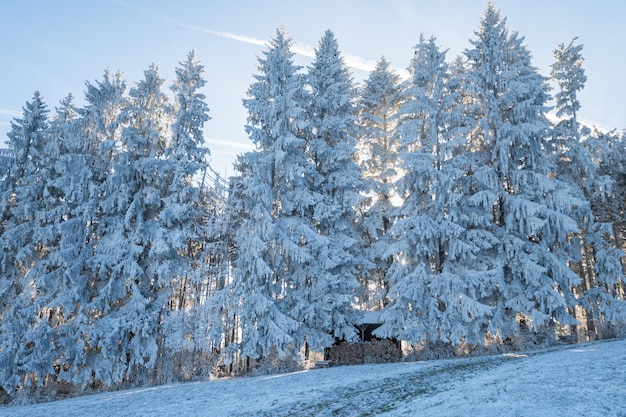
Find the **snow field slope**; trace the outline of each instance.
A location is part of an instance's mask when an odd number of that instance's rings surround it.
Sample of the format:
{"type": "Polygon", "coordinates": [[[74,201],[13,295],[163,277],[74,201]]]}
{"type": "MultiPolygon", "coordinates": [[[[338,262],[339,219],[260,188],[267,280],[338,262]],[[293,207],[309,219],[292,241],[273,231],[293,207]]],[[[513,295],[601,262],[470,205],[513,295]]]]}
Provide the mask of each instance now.
{"type": "Polygon", "coordinates": [[[0,415],[5,417],[82,416],[106,417],[115,416],[372,416],[568,416],[626,416],[626,339],[571,346],[544,352],[422,362],[336,367],[279,375],[249,378],[241,378],[199,383],[176,384],[95,395],[36,405],[0,408],[0,415]]]}

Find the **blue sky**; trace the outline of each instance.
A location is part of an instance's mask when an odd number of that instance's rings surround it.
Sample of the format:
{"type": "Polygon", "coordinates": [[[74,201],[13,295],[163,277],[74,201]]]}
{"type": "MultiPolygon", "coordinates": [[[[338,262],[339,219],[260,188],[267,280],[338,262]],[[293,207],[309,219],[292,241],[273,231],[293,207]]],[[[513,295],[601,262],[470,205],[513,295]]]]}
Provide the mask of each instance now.
{"type": "MultiPolygon", "coordinates": [[[[308,56],[327,28],[335,33],[342,51],[348,57],[356,82],[365,79],[368,69],[383,55],[399,70],[407,67],[420,34],[436,37],[439,45],[448,50],[450,60],[469,46],[487,1],[479,0],[333,0],[300,1],[104,0],[23,0],[0,0],[0,138],[5,139],[11,118],[21,113],[21,107],[38,89],[52,110],[70,91],[81,105],[85,81],[98,81],[106,68],[123,71],[129,87],[140,80],[144,70],[152,63],[158,64],[163,77],[171,82],[175,66],[192,48],[205,66],[207,83],[205,90],[212,120],[207,123],[205,133],[214,169],[230,176],[235,155],[251,147],[244,130],[246,114],[241,102],[256,70],[257,58],[265,48],[262,44],[274,35],[277,27],[285,25],[302,54],[297,57],[297,64],[306,65],[311,61],[308,56]]],[[[626,113],[623,102],[626,95],[626,83],[623,71],[626,58],[626,2],[602,0],[595,1],[559,0],[502,0],[494,2],[507,19],[509,27],[523,35],[541,73],[548,76],[554,47],[559,43],[567,43],[576,35],[584,46],[585,67],[588,80],[580,97],[582,105],[581,118],[604,128],[626,128],[626,113]]]]}

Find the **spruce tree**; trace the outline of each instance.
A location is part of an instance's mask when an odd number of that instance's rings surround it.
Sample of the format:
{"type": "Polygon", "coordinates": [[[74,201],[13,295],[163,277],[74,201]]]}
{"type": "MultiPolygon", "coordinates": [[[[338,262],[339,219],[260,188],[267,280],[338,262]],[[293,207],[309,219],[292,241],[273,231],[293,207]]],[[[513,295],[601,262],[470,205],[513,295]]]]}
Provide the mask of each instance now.
{"type": "Polygon", "coordinates": [[[49,160],[45,155],[48,136],[48,108],[40,94],[37,90],[31,100],[24,105],[22,118],[12,120],[12,128],[8,135],[10,163],[5,179],[1,204],[2,222],[2,232],[0,236],[0,320],[0,383],[7,392],[12,392],[16,388],[43,385],[46,376],[54,373],[50,356],[53,349],[52,332],[45,309],[45,299],[40,298],[40,290],[46,291],[44,282],[32,270],[36,265],[39,258],[46,255],[46,248],[36,240],[37,218],[44,206],[43,199],[49,160]]]}
{"type": "Polygon", "coordinates": [[[386,253],[389,237],[387,233],[394,222],[395,211],[394,202],[398,197],[396,180],[401,176],[395,116],[402,102],[402,98],[398,75],[391,70],[389,62],[383,57],[379,61],[360,89],[357,104],[359,127],[359,150],[357,160],[361,167],[365,193],[368,198],[359,207],[359,228],[366,247],[366,257],[373,267],[368,271],[364,271],[361,277],[362,294],[358,296],[362,308],[377,310],[384,306],[385,293],[388,289],[385,274],[392,260],[386,253]]]}
{"type": "Polygon", "coordinates": [[[575,322],[568,312],[568,307],[577,303],[571,288],[579,282],[579,278],[568,266],[578,256],[577,247],[571,239],[579,229],[574,217],[574,211],[588,203],[576,197],[570,186],[551,175],[554,169],[550,157],[546,155],[548,123],[546,119],[547,83],[532,65],[530,53],[523,44],[523,38],[507,29],[506,22],[494,5],[489,4],[482,18],[471,48],[465,51],[470,67],[470,75],[477,101],[476,114],[476,128],[473,134],[482,165],[476,166],[472,173],[473,189],[471,200],[481,218],[478,227],[487,229],[498,241],[497,250],[493,251],[493,264],[500,272],[485,288],[489,291],[494,313],[489,330],[493,333],[505,338],[519,333],[521,329],[544,330],[553,329],[556,324],[571,324],[575,322]]]}
{"type": "MultiPolygon", "coordinates": [[[[551,67],[551,75],[558,87],[555,98],[558,121],[554,127],[552,135],[558,162],[558,175],[566,181],[585,199],[590,201],[592,205],[581,207],[577,213],[577,221],[581,225],[582,257],[578,263],[578,272],[583,282],[575,289],[585,312],[579,319],[587,330],[588,334],[593,334],[597,337],[603,337],[605,332],[615,325],[626,321],[626,308],[623,291],[625,279],[619,259],[623,256],[623,252],[610,243],[615,237],[610,217],[606,216],[608,201],[614,199],[614,183],[610,176],[601,174],[599,161],[603,159],[607,149],[600,135],[578,122],[577,114],[581,107],[577,94],[584,88],[586,80],[583,67],[582,44],[575,44],[576,37],[568,45],[560,44],[553,52],[555,60],[551,67]]],[[[583,332],[578,332],[584,341],[587,337],[583,332]]]]}
{"type": "Polygon", "coordinates": [[[63,340],[64,355],[62,362],[69,364],[60,368],[58,378],[83,387],[96,381],[112,384],[113,379],[106,369],[113,366],[107,350],[102,348],[97,322],[112,307],[101,302],[101,291],[106,293],[107,274],[100,269],[101,265],[96,253],[107,221],[101,203],[106,196],[105,185],[113,171],[113,160],[118,150],[121,128],[119,116],[126,103],[126,84],[120,72],[114,74],[106,70],[101,81],[93,83],[86,81],[85,106],[76,109],[79,118],[63,128],[65,152],[61,162],[66,172],[65,180],[66,200],[71,212],[70,219],[64,223],[61,243],[63,256],[74,258],[63,271],[72,281],[72,295],[77,298],[75,318],[59,329],[59,340],[63,340]]]}
{"type": "Polygon", "coordinates": [[[308,157],[315,168],[313,180],[308,184],[317,199],[314,206],[311,220],[318,235],[310,243],[314,261],[307,265],[301,276],[301,281],[292,296],[298,300],[294,317],[300,317],[306,329],[303,338],[316,352],[331,345],[335,338],[352,339],[355,335],[350,313],[358,284],[357,277],[365,262],[357,235],[354,209],[360,201],[359,191],[361,187],[360,172],[355,160],[357,134],[352,80],[339,51],[334,34],[327,30],[316,49],[315,58],[307,72],[310,89],[307,119],[311,126],[307,142],[308,157]]]}
{"type": "Polygon", "coordinates": [[[445,61],[445,52],[440,51],[433,38],[427,40],[421,36],[409,69],[411,77],[403,85],[404,102],[398,113],[398,132],[404,175],[398,182],[403,201],[396,220],[389,232],[391,242],[388,252],[393,261],[388,273],[390,288],[388,295],[389,304],[382,315],[383,326],[375,332],[380,335],[399,338],[415,344],[426,342],[464,343],[482,343],[491,308],[481,303],[481,295],[474,277],[485,272],[478,264],[468,265],[465,260],[476,259],[476,254],[484,249],[466,228],[467,214],[463,212],[463,200],[462,179],[467,168],[466,153],[457,149],[463,142],[455,125],[461,117],[463,97],[458,78],[445,61]]]}
{"type": "Polygon", "coordinates": [[[77,378],[84,366],[86,323],[83,307],[89,303],[88,281],[89,273],[86,267],[86,261],[91,253],[86,246],[89,234],[89,211],[84,207],[92,207],[92,194],[93,182],[95,161],[94,155],[90,151],[90,140],[82,129],[78,114],[79,110],[74,105],[73,95],[69,94],[56,109],[56,114],[50,125],[50,144],[58,144],[54,175],[49,178],[47,195],[54,197],[48,206],[50,224],[48,228],[54,232],[51,236],[57,240],[48,239],[49,255],[41,261],[38,269],[46,281],[48,306],[54,314],[50,315],[55,325],[54,343],[55,351],[54,361],[58,364],[58,370],[55,374],[57,380],[80,384],[85,382],[77,378]]]}
{"type": "MultiPolygon", "coordinates": [[[[221,203],[212,190],[203,190],[199,180],[210,168],[207,161],[209,151],[204,144],[203,127],[210,118],[205,96],[201,91],[205,84],[204,67],[196,58],[195,52],[191,51],[176,69],[176,78],[171,88],[174,94],[173,109],[172,138],[166,149],[167,168],[162,189],[162,209],[159,216],[159,226],[162,230],[163,244],[169,248],[169,253],[165,253],[168,263],[172,295],[169,304],[169,310],[164,317],[163,332],[165,347],[178,360],[196,360],[193,356],[206,357],[221,340],[207,337],[220,320],[220,316],[212,316],[207,294],[215,290],[215,283],[211,282],[213,274],[209,267],[214,257],[222,259],[221,246],[215,244],[215,240],[221,237],[214,227],[217,216],[221,215],[221,203]]],[[[171,362],[164,355],[161,362],[171,362]]]]}
{"type": "Polygon", "coordinates": [[[102,199],[99,206],[102,216],[97,227],[98,240],[92,262],[99,268],[95,271],[99,281],[98,292],[89,305],[101,315],[91,335],[90,344],[99,348],[103,362],[95,365],[95,378],[107,384],[128,380],[136,373],[140,375],[154,366],[160,337],[159,321],[162,310],[169,298],[170,259],[166,255],[171,251],[165,242],[165,232],[159,225],[162,203],[162,187],[166,180],[168,162],[165,158],[170,119],[170,109],[167,98],[161,90],[164,81],[158,74],[158,69],[153,65],[144,72],[144,79],[130,90],[128,100],[119,116],[123,126],[119,138],[120,150],[112,155],[112,168],[101,190],[102,199]],[[114,357],[122,360],[110,361],[114,357]]]}
{"type": "Polygon", "coordinates": [[[247,217],[237,232],[235,238],[237,252],[232,281],[227,288],[228,309],[235,315],[240,326],[241,340],[230,348],[240,351],[243,356],[257,358],[274,352],[283,357],[292,355],[303,324],[292,315],[294,307],[291,292],[298,289],[303,268],[314,260],[309,250],[312,244],[318,245],[319,235],[309,220],[318,197],[311,195],[309,183],[315,179],[315,167],[307,157],[306,138],[309,128],[305,118],[306,96],[303,77],[293,60],[292,42],[283,29],[279,29],[259,60],[258,73],[247,94],[249,98],[243,101],[249,115],[246,130],[257,149],[243,156],[240,189],[242,208],[247,217]]]}

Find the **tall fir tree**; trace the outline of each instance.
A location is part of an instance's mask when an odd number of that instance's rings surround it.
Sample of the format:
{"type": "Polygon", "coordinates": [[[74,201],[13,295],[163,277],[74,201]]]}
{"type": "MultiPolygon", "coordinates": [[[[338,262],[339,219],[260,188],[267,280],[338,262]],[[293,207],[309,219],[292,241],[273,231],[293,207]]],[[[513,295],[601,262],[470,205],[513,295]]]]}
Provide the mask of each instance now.
{"type": "Polygon", "coordinates": [[[569,263],[579,257],[578,247],[571,239],[579,229],[573,217],[574,211],[588,203],[576,197],[568,184],[552,177],[553,168],[550,157],[546,153],[547,122],[546,117],[547,83],[532,65],[530,53],[523,44],[523,38],[507,28],[506,21],[493,4],[489,4],[482,17],[475,40],[471,40],[472,48],[465,51],[470,67],[470,75],[477,100],[476,129],[473,133],[483,165],[476,167],[472,174],[474,191],[470,201],[479,209],[481,228],[486,228],[498,241],[493,260],[494,266],[500,271],[488,285],[492,292],[490,296],[494,312],[489,329],[493,333],[504,338],[519,334],[522,329],[543,330],[550,331],[557,324],[571,324],[575,322],[568,312],[568,307],[577,303],[571,288],[579,283],[579,277],[569,268],[569,263]]]}
{"type": "Polygon", "coordinates": [[[64,182],[65,198],[70,210],[69,220],[64,222],[61,242],[63,257],[72,259],[63,272],[72,280],[72,295],[78,300],[75,315],[70,314],[69,305],[66,309],[69,318],[73,316],[59,331],[59,338],[64,344],[64,354],[61,362],[68,364],[60,368],[58,378],[81,387],[99,381],[111,385],[112,379],[103,376],[110,374],[100,369],[110,367],[111,358],[104,354],[94,334],[97,329],[94,325],[106,309],[101,308],[100,290],[105,287],[106,276],[100,274],[100,265],[94,256],[100,241],[104,215],[100,202],[107,196],[104,192],[106,182],[113,171],[113,159],[118,149],[121,129],[119,116],[126,103],[126,84],[120,72],[112,73],[106,70],[101,81],[93,83],[86,82],[84,107],[75,109],[79,117],[63,127],[65,151],[61,163],[66,174],[59,181],[64,182]]]}
{"type": "Polygon", "coordinates": [[[169,299],[169,249],[164,240],[164,232],[158,224],[162,206],[162,186],[166,183],[167,163],[165,159],[170,120],[170,109],[167,98],[161,89],[164,81],[158,74],[158,68],[153,65],[144,72],[144,79],[130,90],[128,101],[120,114],[120,120],[123,124],[119,139],[120,150],[112,155],[112,168],[100,192],[103,197],[100,203],[102,215],[97,228],[98,241],[92,261],[98,268],[95,272],[100,282],[97,294],[89,306],[99,313],[98,325],[91,334],[90,345],[99,347],[102,363],[95,367],[95,378],[107,384],[117,383],[141,375],[153,367],[157,358],[158,343],[161,339],[159,322],[163,307],[169,299]],[[122,358],[113,362],[110,358],[122,358]]]}
{"type": "Polygon", "coordinates": [[[474,277],[485,272],[476,264],[469,268],[464,259],[476,259],[477,253],[484,249],[476,235],[466,229],[467,214],[462,211],[463,192],[461,183],[466,167],[466,153],[455,149],[463,143],[456,125],[463,107],[458,104],[463,98],[457,74],[450,69],[434,38],[428,40],[421,36],[409,69],[410,77],[403,85],[405,101],[398,113],[398,131],[404,175],[398,182],[403,202],[398,212],[398,217],[389,232],[391,238],[388,253],[393,260],[388,273],[390,288],[388,295],[389,304],[382,315],[383,325],[375,332],[383,336],[400,338],[415,344],[426,342],[440,342],[456,344],[467,342],[475,344],[482,342],[491,307],[481,303],[480,285],[474,277]]]}
{"type": "Polygon", "coordinates": [[[43,385],[46,376],[53,373],[49,352],[53,350],[51,328],[39,294],[40,289],[45,291],[44,283],[32,269],[36,266],[38,259],[46,254],[46,248],[36,240],[37,218],[44,206],[43,199],[49,160],[45,155],[48,136],[48,108],[40,94],[37,90],[31,100],[24,105],[22,117],[13,121],[8,137],[10,164],[3,188],[1,207],[3,231],[0,235],[0,318],[0,383],[7,392],[12,392],[17,388],[43,385]]]}
{"type": "Polygon", "coordinates": [[[599,163],[598,152],[603,153],[602,135],[595,134],[587,127],[579,123],[577,114],[581,107],[577,94],[584,88],[586,80],[583,67],[582,44],[576,44],[576,37],[568,45],[560,44],[553,52],[555,60],[551,67],[551,76],[558,86],[558,90],[554,97],[556,104],[556,115],[559,119],[553,129],[553,140],[558,161],[558,175],[570,184],[585,199],[591,201],[591,206],[583,206],[577,213],[577,219],[581,227],[582,257],[578,264],[578,272],[582,279],[581,284],[576,288],[576,292],[584,309],[584,314],[576,314],[582,326],[577,326],[579,338],[585,340],[590,337],[603,337],[605,332],[610,331],[615,325],[626,321],[626,309],[623,290],[625,281],[624,273],[619,260],[623,252],[610,243],[614,240],[613,226],[605,214],[608,201],[614,198],[613,191],[613,181],[609,175],[602,175],[599,171],[599,163]]]}
{"type": "Polygon", "coordinates": [[[258,73],[248,92],[249,98],[243,101],[249,115],[246,130],[257,149],[246,154],[242,163],[241,184],[242,208],[247,216],[235,236],[237,254],[232,281],[227,288],[230,311],[235,314],[240,325],[241,337],[239,343],[231,345],[232,349],[240,352],[242,356],[256,358],[275,352],[282,357],[294,355],[299,346],[295,345],[304,325],[292,315],[294,307],[290,294],[300,282],[300,276],[306,264],[314,261],[309,249],[312,243],[318,244],[319,235],[310,221],[313,209],[318,200],[310,191],[309,182],[315,179],[315,167],[307,157],[306,136],[309,130],[306,120],[306,95],[303,76],[298,72],[300,68],[293,63],[292,41],[283,29],[278,29],[268,48],[259,59],[258,73]]]}
{"type": "Polygon", "coordinates": [[[316,352],[330,346],[336,338],[352,339],[355,335],[350,315],[358,283],[357,277],[365,262],[357,234],[354,211],[361,199],[359,192],[362,187],[359,169],[355,161],[357,133],[352,80],[339,51],[336,38],[331,31],[326,31],[316,50],[315,58],[307,72],[310,89],[307,119],[311,126],[307,143],[309,158],[315,169],[313,180],[309,185],[317,198],[311,214],[313,225],[319,236],[310,241],[314,262],[307,264],[297,290],[292,294],[298,305],[295,317],[301,318],[306,329],[303,338],[316,352]]]}
{"type": "Polygon", "coordinates": [[[385,295],[388,288],[385,275],[392,260],[386,253],[389,237],[387,233],[394,222],[395,211],[394,200],[398,198],[397,186],[396,182],[401,175],[395,116],[402,102],[402,98],[398,75],[393,72],[388,61],[383,57],[378,62],[375,69],[371,72],[360,90],[357,104],[359,127],[359,151],[357,160],[361,166],[365,192],[368,198],[359,208],[360,228],[366,247],[366,257],[373,266],[370,271],[365,271],[361,278],[362,293],[359,298],[359,302],[364,309],[377,310],[383,308],[385,295]]]}
{"type": "MultiPolygon", "coordinates": [[[[164,329],[165,346],[176,358],[179,353],[181,359],[187,355],[205,356],[219,345],[220,339],[207,337],[220,318],[207,313],[215,313],[207,306],[206,294],[214,290],[214,284],[210,282],[212,275],[209,268],[212,256],[223,258],[213,243],[215,239],[221,237],[214,229],[215,217],[221,214],[217,198],[209,199],[205,197],[198,180],[209,168],[207,160],[209,152],[204,143],[203,127],[210,118],[205,96],[201,91],[205,84],[204,67],[196,58],[195,51],[191,51],[176,69],[176,78],[171,88],[174,94],[173,108],[172,139],[166,150],[167,166],[163,186],[162,203],[163,207],[159,216],[159,222],[165,246],[169,248],[169,253],[165,253],[169,263],[172,297],[169,303],[170,307],[164,318],[164,329]]],[[[161,362],[168,362],[166,357],[161,362]]]]}
{"type": "MultiPolygon", "coordinates": [[[[85,328],[88,324],[82,307],[89,302],[88,273],[85,260],[91,255],[87,246],[89,231],[88,219],[91,212],[84,207],[92,207],[92,191],[95,159],[89,148],[89,139],[82,130],[78,111],[71,94],[61,101],[49,128],[50,144],[56,144],[55,174],[49,178],[47,195],[54,198],[50,203],[47,210],[54,239],[48,238],[49,253],[45,262],[41,262],[38,269],[46,281],[48,308],[53,312],[50,316],[55,325],[54,344],[54,361],[58,366],[55,379],[77,384],[76,376],[80,374],[84,364],[85,346],[85,328]]],[[[51,149],[49,154],[55,154],[51,149]]]]}

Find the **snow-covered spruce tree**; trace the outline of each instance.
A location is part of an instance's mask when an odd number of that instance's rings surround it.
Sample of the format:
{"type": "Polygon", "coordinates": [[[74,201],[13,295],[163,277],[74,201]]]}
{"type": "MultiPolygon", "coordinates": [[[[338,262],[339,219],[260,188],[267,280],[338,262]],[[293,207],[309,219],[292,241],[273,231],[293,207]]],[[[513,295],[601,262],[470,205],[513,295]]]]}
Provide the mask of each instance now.
{"type": "Polygon", "coordinates": [[[160,224],[163,202],[164,187],[170,178],[169,162],[165,159],[171,114],[167,96],[160,90],[164,81],[159,76],[155,65],[144,72],[144,79],[130,90],[128,101],[119,115],[123,125],[119,138],[120,150],[112,154],[112,168],[101,188],[100,217],[96,230],[98,240],[94,245],[94,255],[91,260],[97,280],[96,293],[86,308],[98,317],[90,333],[88,343],[98,354],[90,363],[95,379],[107,385],[123,382],[137,382],[135,376],[147,377],[146,373],[154,367],[160,339],[160,318],[171,294],[169,281],[174,259],[166,241],[167,230],[160,224]]]}
{"type": "Polygon", "coordinates": [[[359,303],[363,309],[376,310],[381,309],[384,305],[385,294],[388,289],[385,276],[392,260],[387,254],[388,238],[387,233],[394,221],[395,212],[394,199],[398,197],[396,180],[401,176],[397,137],[395,135],[396,121],[395,116],[402,101],[401,89],[399,83],[399,76],[391,70],[389,62],[383,57],[379,61],[360,89],[357,105],[359,129],[357,161],[361,167],[364,184],[364,190],[368,198],[359,207],[359,227],[366,249],[366,257],[373,266],[360,277],[362,292],[359,296],[359,303]]]}
{"type": "MultiPolygon", "coordinates": [[[[602,221],[608,221],[612,222],[614,231],[613,235],[615,239],[615,246],[619,249],[626,252],[626,134],[623,132],[619,134],[615,132],[603,133],[597,132],[595,136],[603,144],[602,149],[607,151],[601,153],[599,173],[610,176],[613,182],[612,198],[608,200],[604,206],[607,210],[601,214],[602,221]]],[[[626,285],[622,285],[622,294],[626,293],[626,285]]],[[[622,265],[626,264],[626,258],[622,258],[622,265]]],[[[598,207],[593,212],[599,213],[598,207]]]]}
{"type": "Polygon", "coordinates": [[[258,149],[244,155],[241,189],[240,193],[244,198],[242,204],[247,216],[235,238],[238,253],[234,267],[232,281],[228,287],[230,302],[228,310],[235,314],[240,325],[241,343],[230,346],[246,357],[257,358],[275,352],[281,357],[293,357],[300,348],[301,339],[306,333],[305,324],[292,294],[303,290],[302,285],[315,285],[314,277],[309,276],[309,266],[317,261],[315,257],[325,243],[324,237],[320,236],[313,221],[314,210],[321,198],[311,190],[317,176],[316,167],[307,155],[307,135],[310,129],[306,119],[307,100],[303,75],[297,72],[300,68],[293,63],[292,42],[283,28],[278,30],[258,64],[259,73],[248,91],[249,98],[243,101],[248,113],[247,132],[258,149]]]}
{"type": "Polygon", "coordinates": [[[308,82],[310,89],[307,117],[310,128],[307,144],[308,155],[315,168],[314,175],[306,185],[311,189],[316,199],[313,203],[312,224],[318,235],[307,239],[307,247],[314,261],[302,263],[294,276],[295,284],[294,291],[289,295],[294,305],[291,316],[303,324],[296,340],[298,345],[305,341],[316,352],[332,344],[335,338],[353,339],[355,333],[349,317],[358,284],[357,277],[365,263],[357,234],[354,209],[360,201],[361,179],[359,169],[355,161],[357,133],[352,80],[339,51],[335,35],[330,31],[326,31],[315,51],[315,58],[308,70],[308,82]]]}
{"type": "Polygon", "coordinates": [[[573,324],[574,320],[568,313],[568,307],[577,303],[571,288],[581,281],[568,264],[580,256],[577,245],[570,240],[580,230],[574,219],[574,211],[589,203],[577,197],[567,183],[554,178],[550,156],[546,154],[546,139],[548,124],[546,118],[547,83],[532,65],[530,53],[523,44],[523,38],[507,28],[506,21],[493,4],[489,4],[475,33],[477,39],[471,40],[472,48],[464,51],[470,66],[470,76],[478,103],[477,128],[473,133],[483,165],[476,167],[472,174],[474,188],[471,199],[481,217],[480,221],[499,241],[495,262],[501,272],[489,286],[494,312],[489,331],[503,338],[519,334],[520,329],[527,328],[536,331],[547,331],[557,324],[573,324]]]}
{"type": "Polygon", "coordinates": [[[53,350],[51,336],[52,332],[46,312],[42,308],[39,291],[44,289],[42,283],[32,271],[40,257],[46,256],[46,248],[34,240],[33,233],[36,228],[37,214],[43,207],[43,198],[47,172],[50,167],[44,164],[50,160],[45,155],[48,132],[48,109],[40,93],[36,91],[32,99],[24,105],[22,118],[12,120],[12,128],[8,135],[10,162],[2,189],[2,231],[0,238],[0,384],[10,394],[17,388],[43,385],[47,376],[54,373],[48,352],[53,350]]]}
{"type": "Polygon", "coordinates": [[[582,44],[575,44],[576,37],[568,45],[560,44],[553,52],[555,60],[551,67],[551,75],[558,87],[555,97],[558,121],[553,129],[553,139],[558,160],[558,174],[591,203],[591,207],[585,205],[577,214],[577,220],[581,226],[582,258],[579,263],[578,272],[583,282],[575,289],[586,314],[581,317],[577,317],[587,332],[578,331],[580,338],[586,339],[588,334],[592,334],[596,337],[603,337],[604,331],[617,324],[626,322],[626,308],[622,291],[625,278],[620,262],[623,252],[610,243],[613,239],[613,226],[609,219],[604,215],[608,200],[612,199],[613,180],[607,175],[599,175],[599,166],[598,149],[602,153],[604,147],[601,139],[588,128],[578,122],[577,113],[581,106],[578,97],[578,92],[583,89],[586,78],[582,64],[582,44]]]}
{"type": "MultiPolygon", "coordinates": [[[[210,151],[204,147],[203,125],[210,119],[204,94],[200,90],[206,83],[203,77],[204,67],[196,58],[194,50],[176,67],[176,78],[171,88],[174,93],[174,117],[172,125],[172,139],[166,150],[167,168],[162,199],[163,208],[159,216],[159,226],[162,231],[163,245],[170,249],[162,255],[169,263],[172,291],[172,297],[169,303],[169,310],[164,318],[165,355],[160,356],[163,363],[158,366],[176,365],[172,360],[201,364],[210,370],[209,365],[195,361],[199,358],[206,357],[220,340],[211,340],[209,336],[211,326],[220,319],[209,315],[215,311],[208,309],[207,295],[214,291],[215,283],[209,267],[214,257],[223,258],[219,244],[219,231],[214,231],[217,218],[221,213],[220,201],[200,189],[197,177],[204,174],[209,168],[206,158],[210,151]]],[[[187,369],[191,372],[199,372],[187,363],[187,369]]],[[[175,375],[162,375],[167,379],[175,375]]]]}
{"type": "Polygon", "coordinates": [[[221,364],[226,365],[225,370],[232,373],[241,370],[249,365],[249,359],[239,356],[239,343],[241,339],[239,335],[239,322],[238,315],[242,307],[237,303],[243,295],[233,291],[234,270],[238,263],[239,252],[237,236],[241,229],[251,218],[248,208],[250,203],[245,185],[252,182],[253,170],[250,164],[252,160],[251,153],[238,154],[233,165],[236,174],[229,178],[229,183],[227,197],[222,218],[223,243],[226,254],[225,264],[226,270],[220,275],[218,284],[209,301],[209,307],[221,312],[222,321],[212,323],[211,330],[211,337],[216,339],[222,337],[222,354],[220,358],[221,364]]]}
{"type": "Polygon", "coordinates": [[[577,114],[581,107],[577,94],[583,89],[586,79],[582,65],[583,59],[581,52],[584,45],[575,43],[576,37],[566,46],[561,43],[553,52],[555,60],[551,67],[551,77],[557,85],[558,90],[554,97],[556,105],[556,112],[557,122],[553,129],[554,150],[558,157],[559,176],[573,184],[578,182],[581,188],[588,194],[592,190],[596,167],[590,152],[585,146],[583,142],[591,133],[589,129],[578,122],[577,114]]]}
{"type": "Polygon", "coordinates": [[[63,264],[64,283],[71,289],[69,293],[57,300],[63,313],[64,321],[57,329],[56,345],[63,354],[60,358],[57,379],[81,386],[85,386],[94,382],[94,367],[110,366],[110,359],[102,360],[102,353],[97,343],[90,344],[95,323],[103,312],[92,303],[99,298],[100,291],[105,285],[98,273],[99,264],[94,263],[94,252],[99,240],[98,229],[102,225],[103,213],[99,207],[105,184],[112,169],[113,157],[117,150],[120,129],[119,114],[124,105],[126,85],[120,73],[113,74],[106,70],[102,80],[93,84],[87,81],[85,93],[85,107],[74,109],[79,115],[78,119],[68,119],[67,123],[61,123],[61,118],[67,118],[72,110],[62,105],[51,129],[61,135],[63,150],[59,163],[62,175],[54,182],[65,191],[63,199],[68,211],[61,226],[60,257],[59,262],[63,264]]]}
{"type": "MultiPolygon", "coordinates": [[[[89,233],[89,219],[92,215],[93,203],[93,179],[96,174],[94,170],[96,156],[88,138],[82,128],[71,93],[60,103],[49,129],[50,145],[57,144],[54,170],[47,183],[47,189],[44,195],[49,202],[46,206],[40,224],[48,223],[49,236],[44,235],[49,253],[39,261],[36,274],[45,282],[46,308],[50,311],[49,320],[54,326],[54,352],[55,376],[58,381],[76,382],[75,377],[81,372],[84,362],[85,325],[87,321],[82,308],[89,301],[88,280],[89,274],[85,263],[91,253],[87,245],[89,233]]],[[[51,148],[48,152],[51,156],[55,151],[51,148]]]]}
{"type": "Polygon", "coordinates": [[[614,337],[626,321],[625,312],[626,287],[625,270],[626,255],[626,227],[624,212],[626,205],[626,155],[626,142],[623,135],[613,132],[602,132],[594,128],[590,135],[584,138],[584,145],[591,154],[595,167],[592,171],[594,175],[588,199],[591,201],[593,215],[585,219],[589,225],[584,239],[583,258],[592,269],[586,267],[581,288],[590,288],[581,298],[583,307],[586,308],[588,321],[587,329],[589,338],[614,337]]]}
{"type": "Polygon", "coordinates": [[[594,212],[604,221],[612,221],[614,226],[616,242],[617,247],[626,251],[626,139],[626,132],[619,133],[614,131],[608,132],[601,132],[597,130],[593,133],[594,141],[593,152],[595,159],[599,161],[599,174],[607,176],[611,178],[613,186],[612,193],[613,198],[609,199],[600,207],[594,207],[594,212]]]}
{"type": "Polygon", "coordinates": [[[47,345],[35,346],[42,351],[35,353],[46,361],[49,378],[64,380],[72,374],[77,343],[80,339],[76,321],[85,295],[84,274],[75,268],[85,233],[86,225],[81,215],[77,215],[76,210],[89,195],[84,185],[84,170],[90,167],[82,164],[84,160],[75,156],[81,152],[76,146],[80,131],[76,122],[77,114],[71,93],[60,103],[47,131],[47,138],[42,159],[45,166],[42,176],[45,182],[40,205],[35,215],[33,225],[33,240],[38,247],[45,248],[29,272],[34,279],[38,296],[32,307],[47,323],[46,337],[50,340],[47,345]]]}
{"type": "Polygon", "coordinates": [[[397,219],[388,232],[391,237],[388,253],[393,260],[387,275],[391,287],[387,295],[389,304],[382,315],[383,326],[376,330],[379,335],[406,340],[413,344],[428,342],[460,343],[465,342],[476,344],[482,343],[491,308],[481,302],[481,282],[475,279],[479,275],[487,275],[477,260],[477,254],[485,249],[485,238],[465,229],[468,215],[462,212],[463,194],[461,181],[467,169],[466,152],[458,152],[464,137],[458,137],[462,123],[462,93],[458,74],[450,70],[445,60],[445,52],[440,51],[433,38],[427,40],[421,36],[409,69],[410,77],[403,85],[404,103],[398,112],[398,135],[404,175],[397,183],[403,200],[397,219]],[[472,258],[475,263],[467,263],[472,258]]]}

